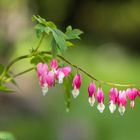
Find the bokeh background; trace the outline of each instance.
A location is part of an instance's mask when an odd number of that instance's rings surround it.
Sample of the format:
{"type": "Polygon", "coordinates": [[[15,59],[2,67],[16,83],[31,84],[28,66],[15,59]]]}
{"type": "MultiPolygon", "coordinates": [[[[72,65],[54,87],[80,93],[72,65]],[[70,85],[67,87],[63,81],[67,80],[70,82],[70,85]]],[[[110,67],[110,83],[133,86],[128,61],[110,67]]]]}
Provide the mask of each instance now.
{"type": "MultiPolygon", "coordinates": [[[[72,62],[80,66],[98,78],[107,81],[121,83],[131,83],[140,84],[140,11],[140,0],[56,0],[0,0],[0,63],[5,65],[12,59],[24,53],[28,53],[37,44],[38,40],[35,35],[33,27],[34,25],[31,20],[31,16],[34,14],[38,14],[48,20],[53,20],[63,31],[67,25],[71,25],[84,31],[84,35],[82,35],[82,40],[76,42],[76,47],[70,48],[68,52],[66,52],[65,57],[72,62]]],[[[107,96],[109,89],[108,85],[103,87],[106,97],[105,102],[106,108],[103,114],[100,114],[96,108],[97,101],[93,109],[90,107],[88,102],[87,87],[91,80],[87,76],[83,75],[83,82],[80,95],[76,100],[72,100],[69,114],[65,112],[64,91],[63,87],[59,85],[49,91],[46,97],[42,97],[40,88],[38,84],[37,77],[35,72],[31,72],[16,79],[19,84],[19,88],[13,87],[18,91],[14,94],[10,94],[0,93],[0,131],[5,131],[12,134],[16,140],[98,140],[139,140],[139,134],[140,126],[139,122],[140,114],[140,99],[136,99],[136,105],[134,110],[130,110],[128,102],[125,114],[121,117],[117,110],[113,115],[109,113],[107,96]]],[[[31,66],[30,65],[28,60],[16,64],[13,68],[13,72],[21,71],[31,66]]],[[[49,47],[49,40],[45,39],[42,46],[45,48],[49,47]]]]}

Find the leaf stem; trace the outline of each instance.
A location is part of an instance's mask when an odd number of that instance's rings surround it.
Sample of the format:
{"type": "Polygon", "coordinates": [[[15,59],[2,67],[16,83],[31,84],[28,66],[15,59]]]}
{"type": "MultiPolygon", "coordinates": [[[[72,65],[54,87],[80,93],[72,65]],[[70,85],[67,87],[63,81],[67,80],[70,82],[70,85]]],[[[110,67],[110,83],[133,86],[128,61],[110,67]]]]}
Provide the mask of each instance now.
{"type": "Polygon", "coordinates": [[[26,70],[16,74],[5,80],[3,81],[5,82],[9,82],[15,78],[22,75],[35,69],[35,67],[31,67],[33,68],[30,68],[26,70]]]}

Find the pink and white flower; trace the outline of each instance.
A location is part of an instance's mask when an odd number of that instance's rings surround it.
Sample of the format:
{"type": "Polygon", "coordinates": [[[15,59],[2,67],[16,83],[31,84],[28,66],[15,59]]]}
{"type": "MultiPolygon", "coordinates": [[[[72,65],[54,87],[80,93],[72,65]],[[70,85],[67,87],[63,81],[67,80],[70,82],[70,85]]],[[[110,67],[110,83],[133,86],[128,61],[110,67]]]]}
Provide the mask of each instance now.
{"type": "Polygon", "coordinates": [[[126,91],[119,91],[118,100],[118,106],[119,106],[118,110],[122,116],[124,114],[127,101],[126,96],[126,91]]]}
{"type": "Polygon", "coordinates": [[[104,100],[104,95],[103,91],[101,87],[99,87],[97,91],[96,97],[98,101],[97,109],[101,112],[99,113],[103,113],[104,109],[105,109],[104,100]]]}
{"type": "Polygon", "coordinates": [[[130,107],[133,108],[134,108],[135,101],[134,103],[134,101],[136,97],[138,94],[138,90],[134,88],[132,89],[127,89],[126,92],[127,96],[130,100],[130,107]]]}
{"type": "Polygon", "coordinates": [[[54,70],[55,73],[58,67],[58,63],[56,59],[53,59],[50,63],[50,68],[51,66],[52,70],[54,70]]]}
{"type": "Polygon", "coordinates": [[[60,83],[64,83],[63,82],[64,77],[70,76],[69,75],[71,71],[71,67],[67,66],[68,67],[63,67],[58,69],[57,72],[56,77],[57,75],[58,83],[62,84],[60,83]]]}
{"type": "Polygon", "coordinates": [[[49,88],[53,86],[54,86],[55,78],[55,76],[53,72],[51,71],[47,72],[49,73],[44,73],[43,78],[42,76],[43,85],[41,86],[42,88],[42,92],[44,96],[45,96],[48,91],[49,88]]]}
{"type": "Polygon", "coordinates": [[[94,83],[92,81],[88,87],[88,92],[89,96],[88,100],[91,106],[93,106],[95,102],[95,97],[96,87],[94,83]]]}
{"type": "Polygon", "coordinates": [[[109,92],[110,102],[109,100],[110,106],[109,104],[109,109],[111,113],[115,113],[114,112],[116,109],[116,105],[118,97],[118,92],[117,88],[111,88],[109,92]]]}
{"type": "Polygon", "coordinates": [[[48,71],[48,65],[43,63],[38,63],[37,66],[37,70],[38,78],[40,79],[42,77],[43,73],[47,73],[48,71]]]}
{"type": "Polygon", "coordinates": [[[73,80],[73,87],[72,94],[75,99],[79,94],[80,93],[79,90],[80,89],[82,80],[81,79],[81,75],[80,74],[76,74],[73,80]]]}
{"type": "Polygon", "coordinates": [[[37,66],[37,72],[40,85],[41,86],[43,95],[46,95],[47,91],[48,93],[48,88],[53,86],[54,85],[55,77],[53,72],[52,71],[48,71],[48,65],[47,64],[39,63],[37,66]]]}

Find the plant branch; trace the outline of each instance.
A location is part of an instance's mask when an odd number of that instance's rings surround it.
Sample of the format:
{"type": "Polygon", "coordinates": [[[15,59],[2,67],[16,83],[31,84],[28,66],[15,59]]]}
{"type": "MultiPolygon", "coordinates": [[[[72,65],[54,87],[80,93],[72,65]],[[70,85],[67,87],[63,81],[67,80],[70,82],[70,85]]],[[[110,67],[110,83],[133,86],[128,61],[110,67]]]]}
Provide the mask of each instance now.
{"type": "Polygon", "coordinates": [[[15,78],[22,75],[35,69],[35,67],[31,67],[33,68],[30,68],[26,70],[16,74],[5,80],[3,81],[5,82],[9,82],[15,78]]]}

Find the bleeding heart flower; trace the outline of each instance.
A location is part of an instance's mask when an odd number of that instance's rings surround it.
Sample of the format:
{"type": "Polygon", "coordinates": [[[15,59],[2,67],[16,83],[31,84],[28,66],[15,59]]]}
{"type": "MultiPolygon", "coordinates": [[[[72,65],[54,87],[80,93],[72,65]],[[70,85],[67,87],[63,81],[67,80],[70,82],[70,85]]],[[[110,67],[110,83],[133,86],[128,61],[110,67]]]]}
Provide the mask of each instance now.
{"type": "Polygon", "coordinates": [[[76,98],[79,94],[79,90],[81,86],[81,80],[82,82],[81,77],[81,75],[80,74],[76,74],[73,80],[73,88],[72,93],[74,98],[76,98]]]}
{"type": "Polygon", "coordinates": [[[105,108],[104,101],[104,95],[103,91],[101,87],[99,87],[97,91],[96,97],[98,101],[98,105],[97,108],[100,112],[100,113],[104,113],[103,112],[105,108]]]}
{"type": "Polygon", "coordinates": [[[125,107],[127,102],[126,97],[126,91],[119,91],[118,100],[118,107],[119,105],[118,111],[119,111],[121,115],[123,115],[125,111],[125,107]]]}
{"type": "Polygon", "coordinates": [[[56,59],[54,59],[50,62],[50,66],[55,73],[58,67],[58,63],[56,59]]]}
{"type": "Polygon", "coordinates": [[[118,92],[117,88],[111,88],[109,92],[110,101],[108,102],[110,103],[109,107],[111,114],[112,112],[113,114],[116,109],[116,105],[118,97],[118,92]]]}
{"type": "Polygon", "coordinates": [[[95,102],[95,97],[96,87],[94,83],[92,81],[88,87],[88,92],[89,96],[88,100],[91,106],[93,106],[95,102]]]}
{"type": "Polygon", "coordinates": [[[43,73],[47,73],[48,71],[48,65],[43,63],[38,63],[37,66],[37,70],[38,78],[40,79],[43,74],[43,73]]]}
{"type": "Polygon", "coordinates": [[[58,69],[56,75],[58,80],[58,84],[59,82],[60,84],[64,82],[63,81],[64,77],[70,76],[69,75],[71,71],[71,69],[68,65],[67,67],[63,67],[58,69]]]}
{"type": "Polygon", "coordinates": [[[135,101],[134,103],[134,101],[136,97],[138,94],[138,90],[134,88],[132,89],[127,89],[126,92],[127,96],[130,100],[131,102],[130,103],[130,107],[133,108],[134,108],[135,101]]]}

